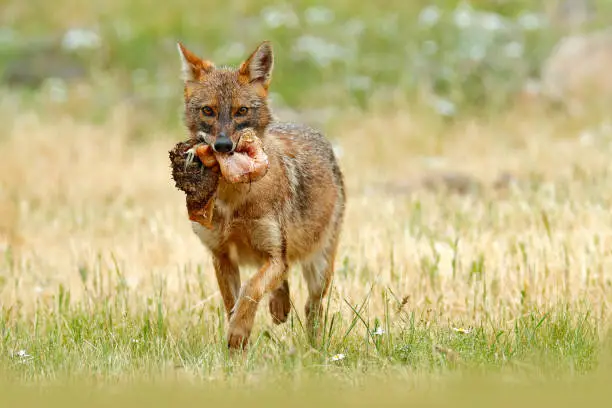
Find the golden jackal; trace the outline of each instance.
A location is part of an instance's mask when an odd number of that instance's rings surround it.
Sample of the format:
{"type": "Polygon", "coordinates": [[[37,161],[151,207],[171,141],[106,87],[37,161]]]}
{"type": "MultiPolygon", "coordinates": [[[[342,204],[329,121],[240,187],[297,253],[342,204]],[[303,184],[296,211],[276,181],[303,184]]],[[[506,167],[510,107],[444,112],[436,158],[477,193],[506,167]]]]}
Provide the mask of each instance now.
{"type": "MultiPolygon", "coordinates": [[[[211,252],[217,279],[229,322],[227,342],[230,349],[244,347],[248,342],[259,302],[270,292],[269,309],[275,323],[286,322],[290,309],[288,270],[293,264],[301,264],[309,295],[305,307],[309,335],[317,334],[316,325],[322,313],[322,299],[327,293],[334,270],[334,264],[345,207],[345,190],[343,177],[330,143],[320,132],[300,124],[283,123],[273,118],[267,99],[274,59],[271,44],[266,40],[236,69],[216,66],[211,62],[200,58],[178,43],[184,81],[185,123],[191,137],[200,139],[211,146],[211,155],[233,153],[244,130],[252,129],[261,140],[270,165],[265,176],[252,183],[231,183],[221,178],[216,193],[211,229],[192,220],[193,231],[211,252]],[[241,286],[239,266],[257,266],[258,270],[241,286]]],[[[206,166],[215,166],[214,161],[207,160],[206,166]]]]}

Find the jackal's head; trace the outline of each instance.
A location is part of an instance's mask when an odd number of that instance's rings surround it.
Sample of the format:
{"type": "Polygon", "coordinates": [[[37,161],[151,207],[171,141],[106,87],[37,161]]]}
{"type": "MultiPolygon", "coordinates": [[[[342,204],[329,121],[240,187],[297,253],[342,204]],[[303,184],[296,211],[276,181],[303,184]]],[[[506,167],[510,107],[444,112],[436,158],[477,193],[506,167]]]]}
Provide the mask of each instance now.
{"type": "Polygon", "coordinates": [[[179,41],[178,48],[182,63],[182,71],[184,83],[185,113],[185,121],[192,137],[202,139],[219,152],[232,152],[237,146],[241,131],[247,128],[253,128],[261,137],[265,128],[269,123],[271,116],[267,102],[267,98],[273,64],[273,51],[269,42],[265,41],[236,69],[225,67],[215,67],[214,63],[200,58],[185,48],[179,41]]]}

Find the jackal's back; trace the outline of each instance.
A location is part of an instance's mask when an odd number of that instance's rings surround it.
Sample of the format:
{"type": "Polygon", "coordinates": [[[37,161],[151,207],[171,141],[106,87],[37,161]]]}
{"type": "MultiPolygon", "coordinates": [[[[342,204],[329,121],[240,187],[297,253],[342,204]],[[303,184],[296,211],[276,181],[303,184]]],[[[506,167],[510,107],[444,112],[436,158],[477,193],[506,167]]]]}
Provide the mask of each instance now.
{"type": "Polygon", "coordinates": [[[287,255],[289,259],[301,259],[308,254],[337,240],[345,206],[345,187],[342,173],[329,140],[319,131],[303,124],[275,121],[268,126],[265,137],[270,145],[274,145],[288,187],[285,201],[283,221],[287,229],[287,255]]]}

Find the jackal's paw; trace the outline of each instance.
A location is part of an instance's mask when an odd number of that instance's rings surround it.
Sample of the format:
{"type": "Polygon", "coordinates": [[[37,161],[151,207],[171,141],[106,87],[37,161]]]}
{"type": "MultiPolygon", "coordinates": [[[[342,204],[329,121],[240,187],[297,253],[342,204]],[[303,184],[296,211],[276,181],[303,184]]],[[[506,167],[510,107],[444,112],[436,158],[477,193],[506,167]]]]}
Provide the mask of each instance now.
{"type": "Polygon", "coordinates": [[[184,170],[186,171],[189,166],[191,165],[194,160],[196,155],[195,152],[195,147],[191,147],[193,148],[188,149],[185,153],[186,158],[185,159],[184,170]]]}
{"type": "Polygon", "coordinates": [[[248,341],[250,333],[251,332],[243,329],[230,328],[228,334],[228,348],[231,350],[247,349],[246,348],[248,345],[248,341]]]}
{"type": "Polygon", "coordinates": [[[278,324],[285,323],[287,320],[290,312],[291,306],[289,295],[289,293],[285,291],[277,290],[271,296],[269,302],[269,310],[272,317],[273,323],[278,324]]]}

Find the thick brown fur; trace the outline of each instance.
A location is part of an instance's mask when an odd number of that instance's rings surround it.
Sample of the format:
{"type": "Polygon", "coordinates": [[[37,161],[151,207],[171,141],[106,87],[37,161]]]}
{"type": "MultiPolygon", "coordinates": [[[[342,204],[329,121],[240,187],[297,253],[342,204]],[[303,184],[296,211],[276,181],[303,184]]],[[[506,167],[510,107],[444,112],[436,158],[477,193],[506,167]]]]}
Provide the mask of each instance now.
{"type": "Polygon", "coordinates": [[[241,129],[250,128],[255,130],[269,159],[269,170],[263,178],[251,184],[231,184],[221,178],[216,195],[211,230],[193,221],[193,230],[213,256],[213,264],[229,322],[227,342],[231,349],[244,347],[248,343],[258,305],[266,294],[270,294],[269,309],[275,323],[286,322],[290,309],[288,274],[290,266],[301,264],[309,295],[305,306],[308,334],[316,337],[322,310],[322,300],[327,294],[334,271],[334,265],[345,208],[345,188],[342,174],[329,141],[318,131],[304,125],[280,122],[273,118],[267,99],[273,65],[273,53],[270,43],[265,41],[237,69],[216,67],[212,62],[201,60],[179,43],[185,83],[185,123],[190,135],[212,145],[223,133],[236,147],[241,129]],[[241,285],[240,266],[254,266],[259,269],[241,285]]]}

